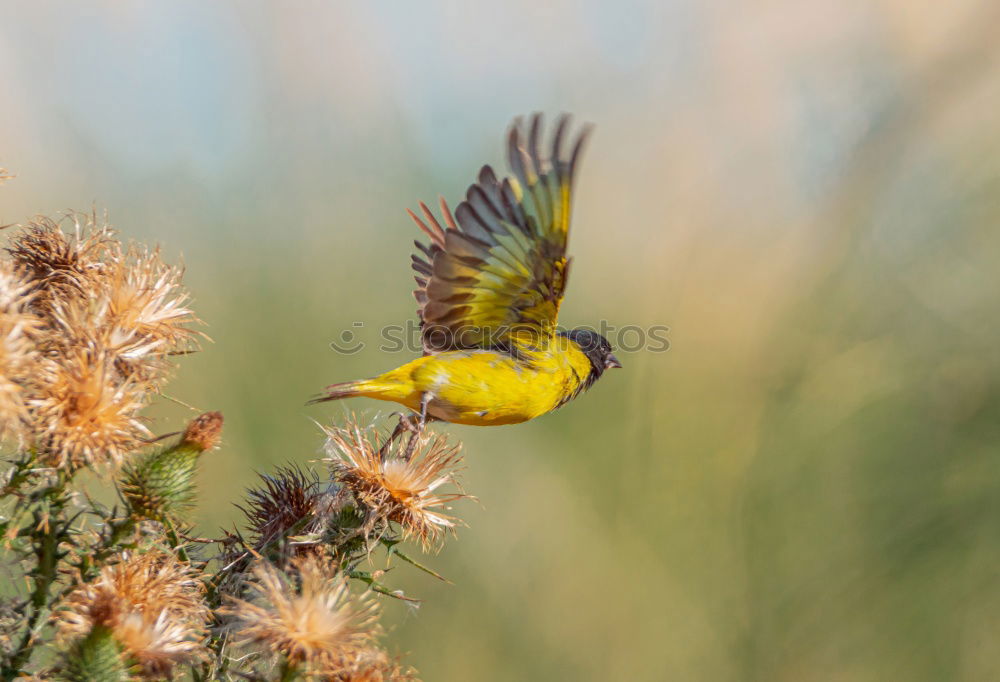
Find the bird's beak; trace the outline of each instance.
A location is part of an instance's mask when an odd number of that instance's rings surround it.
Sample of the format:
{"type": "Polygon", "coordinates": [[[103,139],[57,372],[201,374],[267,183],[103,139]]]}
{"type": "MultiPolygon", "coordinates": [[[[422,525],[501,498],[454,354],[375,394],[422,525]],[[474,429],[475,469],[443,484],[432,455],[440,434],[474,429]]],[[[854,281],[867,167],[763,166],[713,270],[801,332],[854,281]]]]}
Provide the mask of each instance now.
{"type": "Polygon", "coordinates": [[[613,354],[609,354],[605,360],[605,369],[616,368],[622,368],[622,364],[620,362],[613,354]]]}

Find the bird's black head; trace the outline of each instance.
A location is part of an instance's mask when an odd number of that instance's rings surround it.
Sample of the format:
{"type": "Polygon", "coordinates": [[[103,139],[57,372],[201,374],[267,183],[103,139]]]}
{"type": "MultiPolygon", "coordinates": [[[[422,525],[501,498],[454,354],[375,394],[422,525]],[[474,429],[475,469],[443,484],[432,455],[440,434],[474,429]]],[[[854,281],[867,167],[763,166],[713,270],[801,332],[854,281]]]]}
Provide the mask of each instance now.
{"type": "Polygon", "coordinates": [[[606,338],[594,331],[584,328],[578,328],[563,333],[563,335],[578,345],[591,362],[591,381],[601,376],[606,369],[623,367],[614,355],[610,344],[606,338]]]}

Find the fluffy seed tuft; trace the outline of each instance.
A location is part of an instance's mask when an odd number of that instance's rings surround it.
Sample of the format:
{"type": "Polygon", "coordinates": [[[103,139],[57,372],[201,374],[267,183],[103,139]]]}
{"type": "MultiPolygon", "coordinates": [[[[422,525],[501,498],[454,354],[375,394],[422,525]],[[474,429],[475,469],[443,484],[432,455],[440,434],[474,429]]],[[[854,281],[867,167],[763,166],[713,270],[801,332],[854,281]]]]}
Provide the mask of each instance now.
{"type": "Polygon", "coordinates": [[[22,441],[27,436],[26,425],[28,418],[25,386],[36,373],[42,357],[35,347],[31,336],[40,329],[41,321],[29,312],[30,296],[30,285],[15,273],[9,262],[1,262],[0,267],[0,437],[13,436],[22,441]]]}
{"type": "Polygon", "coordinates": [[[389,656],[382,649],[370,649],[357,656],[351,667],[330,675],[322,676],[323,682],[417,682],[418,678],[414,669],[389,656]]]}
{"type": "MultiPolygon", "coordinates": [[[[189,295],[180,287],[181,268],[164,264],[158,251],[121,243],[108,225],[94,214],[71,214],[60,220],[37,218],[13,236],[7,251],[10,257],[0,271],[0,429],[17,434],[37,451],[41,462],[49,466],[115,468],[150,435],[138,415],[171,372],[173,355],[196,349],[197,333],[190,328],[197,320],[187,306],[189,295]]],[[[209,418],[190,434],[207,446],[214,444],[219,425],[209,418]]]]}
{"type": "Polygon", "coordinates": [[[332,675],[355,670],[359,656],[371,648],[380,631],[376,621],[378,606],[370,597],[352,595],[345,577],[334,573],[323,561],[312,556],[295,562],[289,574],[283,573],[270,563],[259,563],[253,570],[249,586],[251,601],[229,597],[230,604],[219,612],[235,619],[233,630],[242,645],[279,653],[292,665],[305,667],[314,672],[332,675]]]}
{"type": "Polygon", "coordinates": [[[35,397],[29,400],[37,448],[42,459],[52,466],[74,469],[84,466],[119,465],[128,453],[140,446],[149,433],[137,415],[147,402],[147,387],[140,381],[118,379],[113,357],[101,348],[81,346],[68,351],[64,357],[47,360],[35,383],[35,397]]]}
{"type": "Polygon", "coordinates": [[[174,666],[199,660],[205,654],[201,643],[206,635],[209,611],[203,599],[204,588],[193,569],[170,554],[158,550],[139,555],[123,555],[118,563],[105,566],[94,581],[77,586],[66,599],[63,610],[57,615],[60,640],[67,642],[79,641],[100,628],[106,628],[127,657],[140,666],[147,676],[169,676],[174,666]]]}
{"type": "Polygon", "coordinates": [[[438,545],[447,531],[454,531],[457,519],[445,513],[451,503],[468,496],[460,492],[443,494],[436,491],[446,483],[457,484],[456,473],[461,461],[460,445],[451,445],[444,435],[419,435],[410,458],[406,458],[402,441],[395,442],[383,456],[371,435],[373,429],[364,429],[354,421],[345,427],[324,427],[327,440],[328,463],[334,479],[343,485],[369,513],[369,523],[374,524],[381,519],[396,523],[406,537],[417,538],[426,548],[438,545]]]}

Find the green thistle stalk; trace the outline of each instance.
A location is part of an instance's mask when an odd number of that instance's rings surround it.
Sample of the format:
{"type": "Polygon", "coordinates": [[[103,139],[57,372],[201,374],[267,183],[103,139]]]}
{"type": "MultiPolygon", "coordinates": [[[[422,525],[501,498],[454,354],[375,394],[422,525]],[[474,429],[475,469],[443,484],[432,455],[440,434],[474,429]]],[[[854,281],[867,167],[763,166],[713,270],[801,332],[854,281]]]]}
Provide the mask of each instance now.
{"type": "Polygon", "coordinates": [[[60,678],[69,682],[125,682],[131,678],[122,656],[122,649],[115,639],[110,628],[102,625],[95,625],[91,632],[76,644],[67,654],[60,678]]]}
{"type": "Polygon", "coordinates": [[[294,682],[294,680],[298,679],[298,666],[290,661],[286,660],[281,665],[279,669],[279,682],[294,682]]]}
{"type": "Polygon", "coordinates": [[[121,493],[128,504],[134,517],[165,522],[172,521],[185,513],[193,505],[195,497],[195,477],[199,455],[217,445],[223,422],[221,412],[207,412],[193,420],[176,443],[143,456],[135,463],[125,467],[120,484],[121,493]]]}

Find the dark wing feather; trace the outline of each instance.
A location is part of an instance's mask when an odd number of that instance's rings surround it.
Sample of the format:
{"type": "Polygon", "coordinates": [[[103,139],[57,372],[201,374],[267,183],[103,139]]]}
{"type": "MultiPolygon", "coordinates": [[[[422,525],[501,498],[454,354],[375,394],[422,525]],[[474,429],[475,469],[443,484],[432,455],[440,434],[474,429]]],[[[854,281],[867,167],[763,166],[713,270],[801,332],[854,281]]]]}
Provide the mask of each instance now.
{"type": "Polygon", "coordinates": [[[420,204],[422,215],[407,211],[430,242],[416,243],[419,253],[413,256],[423,342],[426,353],[459,348],[507,348],[546,341],[554,333],[568,273],[567,243],[574,172],[590,128],[583,128],[568,151],[563,146],[570,119],[565,114],[558,119],[548,153],[542,153],[542,117],[536,113],[528,122],[527,131],[519,118],[512,123],[507,138],[507,158],[513,176],[500,181],[490,166],[484,166],[453,215],[442,199],[443,226],[425,204],[420,204]]]}

